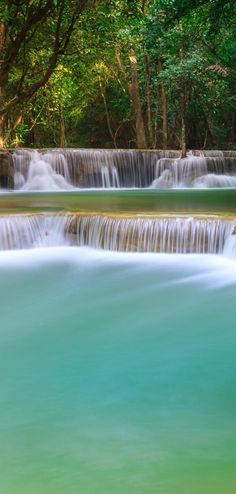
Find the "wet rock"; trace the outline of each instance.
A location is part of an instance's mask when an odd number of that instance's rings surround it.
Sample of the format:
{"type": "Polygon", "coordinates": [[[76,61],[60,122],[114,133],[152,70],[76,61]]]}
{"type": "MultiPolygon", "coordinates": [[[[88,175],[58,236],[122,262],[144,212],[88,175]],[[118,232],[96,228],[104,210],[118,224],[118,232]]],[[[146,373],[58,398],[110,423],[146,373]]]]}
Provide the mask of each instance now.
{"type": "Polygon", "coordinates": [[[13,188],[14,182],[13,175],[12,154],[11,152],[7,151],[0,151],[0,188],[9,189],[13,188]]]}

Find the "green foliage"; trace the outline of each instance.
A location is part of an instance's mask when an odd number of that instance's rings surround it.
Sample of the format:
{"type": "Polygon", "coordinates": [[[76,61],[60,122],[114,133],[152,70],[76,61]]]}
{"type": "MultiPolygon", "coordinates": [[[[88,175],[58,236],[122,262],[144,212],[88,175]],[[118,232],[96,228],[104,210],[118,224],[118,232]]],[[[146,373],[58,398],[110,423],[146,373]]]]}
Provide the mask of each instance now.
{"type": "MultiPolygon", "coordinates": [[[[8,145],[18,142],[34,146],[50,146],[59,145],[62,119],[65,125],[67,143],[72,146],[121,147],[132,147],[136,146],[135,111],[131,99],[130,86],[132,82],[132,56],[136,59],[142,114],[149,146],[162,146],[163,132],[163,93],[167,103],[168,147],[180,147],[181,115],[184,111],[187,133],[187,143],[189,147],[235,147],[236,121],[236,101],[235,90],[236,68],[236,3],[230,0],[98,0],[93,2],[85,2],[86,6],[73,27],[73,34],[65,50],[61,53],[49,79],[30,99],[12,108],[7,118],[11,123],[18,114],[22,115],[21,121],[9,138],[8,145]]],[[[6,87],[6,94],[9,99],[21,90],[22,78],[26,89],[36,82],[40,74],[46,71],[54,49],[57,29],[56,24],[61,4],[60,0],[51,0],[45,21],[37,24],[28,34],[28,40],[23,45],[11,69],[6,87]]],[[[40,4],[46,6],[48,2],[27,1],[9,8],[9,2],[1,0],[0,20],[7,24],[14,37],[24,24],[28,10],[40,4]]],[[[66,0],[60,38],[64,37],[71,21],[71,11],[79,2],[66,0]]]]}

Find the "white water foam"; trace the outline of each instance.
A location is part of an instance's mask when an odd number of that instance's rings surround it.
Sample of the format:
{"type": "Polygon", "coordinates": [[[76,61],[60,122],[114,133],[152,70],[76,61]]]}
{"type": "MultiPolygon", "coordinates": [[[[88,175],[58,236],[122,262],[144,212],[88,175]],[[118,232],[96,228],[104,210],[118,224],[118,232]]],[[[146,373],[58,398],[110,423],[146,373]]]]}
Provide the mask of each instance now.
{"type": "Polygon", "coordinates": [[[77,267],[84,270],[93,270],[95,267],[123,265],[133,270],[148,269],[154,270],[158,273],[169,273],[165,286],[169,286],[192,283],[197,284],[214,289],[220,289],[225,286],[232,285],[236,285],[236,264],[234,260],[221,256],[205,254],[207,255],[191,254],[192,255],[181,254],[132,253],[110,252],[84,247],[63,247],[45,248],[40,248],[28,250],[8,251],[4,251],[0,252],[0,271],[6,271],[19,269],[24,270],[40,269],[40,266],[48,265],[50,267],[56,266],[71,265],[73,269],[77,267]]]}
{"type": "Polygon", "coordinates": [[[33,151],[26,173],[24,173],[19,162],[19,170],[15,169],[14,180],[15,188],[24,191],[54,191],[73,190],[74,188],[70,182],[70,178],[67,164],[65,158],[62,156],[55,154],[56,160],[53,161],[53,154],[40,155],[37,151],[33,151]]]}
{"type": "Polygon", "coordinates": [[[224,157],[223,152],[219,152],[205,155],[195,156],[190,152],[187,157],[183,159],[181,158],[174,159],[164,158],[158,160],[156,166],[155,175],[156,177],[152,183],[150,188],[193,188],[231,188],[236,187],[236,180],[235,157],[224,157]]]}
{"type": "Polygon", "coordinates": [[[236,187],[236,176],[223,175],[211,174],[207,174],[207,175],[197,178],[193,183],[193,187],[196,188],[231,188],[236,187]]]}

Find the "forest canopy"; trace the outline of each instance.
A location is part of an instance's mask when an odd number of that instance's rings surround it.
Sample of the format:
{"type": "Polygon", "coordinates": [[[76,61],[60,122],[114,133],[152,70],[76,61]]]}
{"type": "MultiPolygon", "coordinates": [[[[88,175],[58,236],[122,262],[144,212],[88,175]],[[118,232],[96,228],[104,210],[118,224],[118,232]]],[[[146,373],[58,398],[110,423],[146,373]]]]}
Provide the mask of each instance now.
{"type": "Polygon", "coordinates": [[[0,146],[56,147],[153,148],[181,148],[184,155],[187,148],[235,148],[236,126],[236,2],[232,0],[20,0],[0,0],[0,146]]]}

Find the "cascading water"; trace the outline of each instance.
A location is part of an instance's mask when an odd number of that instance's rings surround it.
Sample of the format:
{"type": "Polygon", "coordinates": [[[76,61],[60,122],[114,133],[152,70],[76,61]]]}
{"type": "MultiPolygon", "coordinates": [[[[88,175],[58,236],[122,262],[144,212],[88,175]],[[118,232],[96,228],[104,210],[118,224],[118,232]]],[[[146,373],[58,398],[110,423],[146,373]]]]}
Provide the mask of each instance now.
{"type": "Polygon", "coordinates": [[[168,159],[164,158],[157,161],[155,175],[156,177],[151,185],[152,188],[188,187],[201,188],[228,187],[236,187],[236,159],[233,157],[224,157],[222,152],[222,154],[213,156],[195,156],[190,153],[186,158],[168,159]]]}
{"type": "Polygon", "coordinates": [[[54,153],[48,152],[43,154],[43,160],[50,164],[55,173],[64,177],[67,183],[70,184],[71,182],[71,178],[69,169],[67,161],[65,157],[62,153],[54,153]]]}
{"type": "Polygon", "coordinates": [[[110,169],[109,167],[103,166],[102,166],[101,170],[102,184],[102,188],[118,188],[120,187],[119,183],[119,179],[118,175],[117,170],[114,166],[110,169]]]}
{"type": "MultiPolygon", "coordinates": [[[[1,196],[1,206],[6,215],[0,215],[1,385],[1,405],[0,409],[1,443],[0,492],[7,494],[31,494],[36,488],[38,493],[79,492],[149,494],[154,492],[199,494],[210,493],[234,492],[235,448],[229,446],[235,442],[235,352],[234,309],[236,273],[236,221],[233,217],[235,191],[141,191],[113,193],[89,191],[72,194],[10,194],[1,196]],[[214,211],[212,195],[222,196],[217,211],[227,211],[228,217],[215,214],[193,216],[194,196],[200,197],[202,211],[214,211]],[[41,212],[47,210],[65,211],[59,214],[41,212]],[[116,213],[111,213],[113,197],[116,213]],[[169,196],[180,198],[170,203],[169,196]],[[26,210],[29,214],[15,214],[26,210]],[[191,197],[186,203],[183,196],[191,197]]],[[[177,170],[171,165],[179,156],[164,153],[71,151],[36,154],[24,152],[15,158],[15,184],[24,190],[59,190],[65,186],[96,187],[150,186],[153,180],[158,188],[177,186],[185,179],[188,186],[214,172],[209,166],[224,160],[224,174],[229,157],[190,156],[177,170]],[[164,161],[162,174],[155,178],[156,160],[164,161]],[[205,175],[199,175],[198,162],[205,175]]]]}
{"type": "Polygon", "coordinates": [[[233,187],[236,188],[236,176],[223,175],[211,174],[207,174],[205,175],[200,177],[193,181],[193,186],[196,188],[229,188],[233,187]]]}
{"type": "Polygon", "coordinates": [[[222,187],[236,187],[236,152],[230,151],[189,151],[187,158],[181,159],[179,151],[163,151],[111,150],[60,149],[58,150],[37,152],[25,150],[17,150],[13,155],[14,179],[15,189],[28,190],[68,190],[74,187],[85,188],[143,188],[147,187],[156,188],[190,187],[199,188],[222,187]]]}
{"type": "MultiPolygon", "coordinates": [[[[216,219],[174,218],[113,217],[97,215],[80,216],[71,214],[65,215],[54,215],[41,214],[37,215],[20,215],[0,217],[0,250],[69,245],[87,246],[99,249],[126,252],[152,252],[175,253],[205,253],[218,254],[229,251],[230,247],[226,249],[226,244],[236,237],[233,233],[235,226],[234,222],[216,219]]],[[[231,248],[231,256],[236,253],[231,248]]]]}
{"type": "Polygon", "coordinates": [[[222,253],[226,239],[232,233],[233,223],[217,220],[199,220],[190,218],[186,219],[178,218],[173,219],[165,218],[161,219],[151,218],[114,218],[99,216],[94,216],[82,217],[71,220],[70,227],[76,234],[76,245],[86,245],[107,250],[120,251],[152,252],[175,253],[222,253]]]}
{"type": "Polygon", "coordinates": [[[223,255],[230,258],[235,259],[236,259],[236,226],[233,231],[233,234],[231,234],[227,236],[225,244],[224,243],[223,255]]]}
{"type": "Polygon", "coordinates": [[[66,215],[61,215],[53,216],[45,214],[38,215],[18,215],[4,216],[0,217],[0,250],[20,249],[24,249],[38,247],[48,247],[68,245],[68,244],[65,234],[65,228],[68,220],[66,215]]]}
{"type": "Polygon", "coordinates": [[[27,152],[25,153],[17,153],[13,155],[14,175],[14,182],[15,188],[25,191],[33,191],[48,190],[52,191],[63,190],[70,190],[74,188],[71,182],[68,166],[65,158],[62,154],[56,153],[46,153],[42,155],[35,151],[31,153],[27,152]]]}
{"type": "MultiPolygon", "coordinates": [[[[17,150],[13,156],[13,163],[15,178],[15,188],[26,187],[33,188],[49,189],[47,180],[48,170],[51,175],[51,168],[54,172],[53,177],[56,181],[55,173],[65,178],[66,182],[80,188],[109,188],[132,187],[144,187],[149,186],[154,177],[154,171],[156,160],[156,153],[119,150],[80,150],[67,149],[63,150],[55,150],[51,152],[43,152],[39,154],[35,152],[26,150],[17,150]],[[32,183],[32,179],[28,180],[31,167],[34,167],[33,174],[37,176],[36,184],[32,183]],[[44,172],[44,177],[38,186],[38,179],[44,172]],[[40,160],[47,163],[52,167],[42,166],[40,160]],[[38,171],[36,165],[38,162],[38,171]]],[[[59,188],[69,188],[64,185],[59,184],[59,188]]],[[[167,155],[173,155],[173,152],[167,152],[167,155]]],[[[58,187],[58,178],[57,176],[56,187],[58,187]]]]}
{"type": "Polygon", "coordinates": [[[169,179],[170,186],[176,186],[181,185],[190,184],[192,180],[199,176],[207,174],[207,163],[205,158],[191,156],[184,159],[179,158],[175,160],[165,159],[161,159],[157,161],[156,168],[156,175],[157,179],[164,176],[165,172],[169,172],[171,179],[169,179]]]}
{"type": "Polygon", "coordinates": [[[75,149],[74,150],[66,149],[63,152],[70,168],[73,179],[73,183],[79,187],[86,188],[115,188],[124,187],[129,188],[144,187],[148,187],[154,178],[156,161],[158,157],[175,157],[179,156],[179,151],[148,151],[126,150],[97,150],[75,149]]]}

